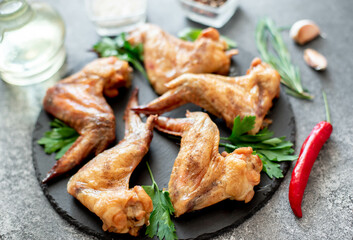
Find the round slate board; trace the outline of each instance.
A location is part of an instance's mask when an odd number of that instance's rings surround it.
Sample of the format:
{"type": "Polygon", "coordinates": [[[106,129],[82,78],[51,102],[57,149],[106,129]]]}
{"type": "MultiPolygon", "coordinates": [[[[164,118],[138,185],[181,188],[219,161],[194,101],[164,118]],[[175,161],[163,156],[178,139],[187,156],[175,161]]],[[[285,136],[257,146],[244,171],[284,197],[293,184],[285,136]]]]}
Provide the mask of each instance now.
{"type": "MultiPolygon", "coordinates": [[[[33,158],[36,174],[45,195],[56,210],[61,216],[80,229],[88,233],[102,238],[117,239],[136,239],[126,234],[122,235],[104,232],[101,227],[103,222],[86,208],[77,200],[67,193],[66,186],[69,179],[78,169],[72,171],[47,185],[40,183],[55,162],[54,154],[49,155],[45,154],[43,148],[37,144],[37,140],[41,138],[45,132],[50,130],[49,122],[54,119],[42,109],[38,119],[33,134],[33,158]]],[[[199,211],[185,214],[178,218],[173,219],[176,229],[179,239],[207,238],[220,232],[239,225],[261,208],[271,198],[283,179],[269,179],[266,174],[261,173],[261,183],[255,187],[255,196],[247,205],[242,202],[227,200],[199,211]]],[[[160,188],[167,188],[173,164],[179,150],[179,146],[177,142],[166,135],[154,130],[154,135],[149,151],[132,175],[130,182],[130,187],[137,185],[150,185],[151,181],[144,161],[149,161],[155,180],[160,188]]],[[[139,104],[145,104],[157,97],[147,81],[135,70],[132,87],[128,89],[121,89],[117,98],[107,100],[115,112],[117,123],[117,142],[123,138],[124,130],[123,113],[132,90],[136,87],[140,88],[139,95],[139,104]]],[[[295,120],[291,106],[286,95],[282,92],[280,98],[276,99],[268,117],[274,120],[269,130],[274,131],[276,136],[286,136],[290,141],[295,142],[295,120]]],[[[240,55],[233,58],[230,75],[234,76],[245,74],[253,57],[244,50],[240,49],[240,55]]],[[[186,110],[193,111],[204,111],[199,107],[191,103],[163,115],[171,117],[185,117],[186,110]]],[[[223,121],[211,116],[218,126],[222,137],[230,136],[231,131],[227,129],[223,121]]],[[[281,168],[285,174],[290,166],[291,162],[281,162],[281,168]]],[[[144,235],[145,229],[141,229],[139,239],[148,239],[144,235]]]]}

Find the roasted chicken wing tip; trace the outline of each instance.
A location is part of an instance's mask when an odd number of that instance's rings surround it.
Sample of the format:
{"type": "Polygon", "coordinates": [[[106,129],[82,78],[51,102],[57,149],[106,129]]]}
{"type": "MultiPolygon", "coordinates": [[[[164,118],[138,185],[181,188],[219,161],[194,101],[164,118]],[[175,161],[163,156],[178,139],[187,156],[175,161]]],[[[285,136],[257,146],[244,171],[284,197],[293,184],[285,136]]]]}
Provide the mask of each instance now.
{"type": "Polygon", "coordinates": [[[218,41],[220,37],[220,36],[219,32],[214,28],[211,27],[204,29],[198,37],[197,39],[205,38],[209,38],[213,40],[218,41]]]}
{"type": "Polygon", "coordinates": [[[138,95],[139,89],[137,88],[135,88],[132,93],[128,101],[128,103],[124,113],[124,117],[123,118],[126,123],[127,119],[127,118],[130,112],[130,111],[134,109],[134,107],[137,107],[138,105],[138,95]]]}
{"type": "Polygon", "coordinates": [[[141,113],[146,114],[144,115],[149,115],[153,113],[148,109],[149,108],[145,105],[141,105],[139,106],[131,107],[130,110],[131,110],[138,114],[141,113]]]}
{"type": "Polygon", "coordinates": [[[235,55],[238,55],[239,54],[239,50],[237,49],[231,49],[226,51],[226,55],[230,58],[235,55]]]}
{"type": "Polygon", "coordinates": [[[143,122],[140,117],[139,112],[133,110],[134,107],[138,107],[138,90],[136,87],[132,93],[124,113],[125,129],[125,135],[136,132],[136,131],[140,131],[143,129],[153,130],[155,123],[157,119],[157,115],[156,114],[152,115],[152,114],[148,116],[148,117],[145,124],[143,122]]]}
{"type": "Polygon", "coordinates": [[[257,57],[253,59],[251,63],[251,68],[256,67],[256,66],[261,64],[262,62],[263,61],[259,58],[257,57]]]}
{"type": "Polygon", "coordinates": [[[66,172],[62,167],[59,161],[56,162],[56,163],[50,170],[47,174],[45,178],[42,181],[43,184],[47,184],[64,173],[66,172]]]}
{"type": "Polygon", "coordinates": [[[52,171],[49,171],[46,176],[42,181],[43,184],[46,184],[47,183],[51,180],[57,176],[56,172],[52,171]]]}

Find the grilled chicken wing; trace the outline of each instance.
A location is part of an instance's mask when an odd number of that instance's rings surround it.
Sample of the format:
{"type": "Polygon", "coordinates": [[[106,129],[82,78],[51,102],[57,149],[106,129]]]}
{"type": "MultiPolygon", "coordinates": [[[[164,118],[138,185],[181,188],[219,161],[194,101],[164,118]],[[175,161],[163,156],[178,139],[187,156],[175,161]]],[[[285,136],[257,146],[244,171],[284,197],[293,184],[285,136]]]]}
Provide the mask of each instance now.
{"type": "Polygon", "coordinates": [[[130,33],[128,40],[132,44],[136,44],[143,43],[144,51],[144,64],[150,81],[153,87],[158,94],[162,94],[168,90],[164,84],[185,73],[207,73],[228,74],[231,56],[238,52],[235,50],[226,51],[228,46],[225,41],[221,40],[218,31],[212,28],[205,29],[200,35],[198,39],[194,42],[188,42],[177,38],[165,32],[157,26],[149,24],[145,24],[130,33]]]}
{"type": "Polygon", "coordinates": [[[252,198],[254,194],[253,187],[260,183],[260,173],[262,169],[262,162],[257,155],[252,155],[252,148],[240,148],[229,154],[225,152],[219,155],[219,130],[206,113],[198,112],[187,112],[187,118],[179,119],[174,119],[162,117],[158,117],[156,124],[157,130],[182,137],[180,150],[174,164],[168,187],[172,203],[175,209],[175,214],[177,217],[187,212],[201,209],[209,206],[221,201],[229,198],[235,200],[249,202],[252,198]]]}
{"type": "Polygon", "coordinates": [[[119,94],[117,88],[130,85],[130,72],[132,71],[127,62],[119,60],[115,57],[110,57],[96,60],[84,67],[83,70],[59,82],[53,87],[48,89],[45,97],[43,103],[45,110],[57,118],[63,121],[78,132],[80,136],[67,152],[63,156],[53,167],[43,181],[46,182],[53,178],[70,170],[77,165],[93,151],[96,155],[105,149],[115,138],[115,117],[111,108],[103,97],[103,93],[109,97],[113,97],[119,94]]]}
{"type": "Polygon", "coordinates": [[[142,123],[138,115],[128,109],[131,107],[137,105],[137,91],[135,91],[129,102],[124,116],[126,129],[124,139],[116,146],[98,155],[78,171],[69,181],[67,187],[68,192],[77,199],[91,211],[101,218],[103,222],[103,230],[118,233],[128,233],[134,236],[138,235],[139,230],[144,224],[149,225],[149,216],[153,209],[152,200],[143,189],[140,185],[129,190],[129,180],[132,173],[147,152],[152,138],[155,116],[150,116],[147,120],[146,124],[142,123]]]}
{"type": "Polygon", "coordinates": [[[230,77],[208,74],[184,74],[165,85],[170,89],[163,95],[144,106],[134,108],[135,112],[147,114],[160,114],[171,110],[190,102],[200,106],[217,117],[222,117],[225,121],[228,127],[232,128],[234,119],[238,114],[242,118],[247,115],[256,116],[255,128],[249,132],[252,134],[258,132],[262,125],[265,116],[272,105],[273,98],[278,97],[280,90],[280,75],[266,63],[262,63],[260,59],[256,58],[252,62],[251,66],[246,75],[239,77],[230,77]]]}

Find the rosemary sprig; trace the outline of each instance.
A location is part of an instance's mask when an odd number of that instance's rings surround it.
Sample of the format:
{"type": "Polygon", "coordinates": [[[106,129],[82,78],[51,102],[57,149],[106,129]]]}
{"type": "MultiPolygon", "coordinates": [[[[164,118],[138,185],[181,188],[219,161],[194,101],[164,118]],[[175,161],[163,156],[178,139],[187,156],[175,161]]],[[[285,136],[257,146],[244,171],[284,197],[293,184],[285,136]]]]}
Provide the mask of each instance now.
{"type": "Polygon", "coordinates": [[[275,25],[274,21],[268,18],[263,18],[258,22],[256,30],[256,41],[257,47],[261,55],[263,60],[268,63],[274,68],[278,71],[281,76],[281,82],[287,87],[286,92],[291,95],[298,98],[307,99],[311,99],[314,97],[307,92],[302,86],[299,68],[295,66],[291,63],[290,55],[284,42],[281,36],[279,28],[275,25]]]}

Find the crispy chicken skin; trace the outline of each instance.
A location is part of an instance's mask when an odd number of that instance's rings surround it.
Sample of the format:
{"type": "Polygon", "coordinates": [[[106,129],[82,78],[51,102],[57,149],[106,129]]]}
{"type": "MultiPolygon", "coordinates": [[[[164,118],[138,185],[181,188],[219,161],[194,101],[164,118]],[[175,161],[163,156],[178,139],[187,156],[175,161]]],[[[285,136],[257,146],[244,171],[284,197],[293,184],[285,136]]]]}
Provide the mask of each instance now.
{"type": "Polygon", "coordinates": [[[171,110],[190,102],[200,106],[217,117],[222,117],[225,121],[228,127],[232,129],[234,118],[238,115],[242,118],[247,115],[256,116],[255,128],[248,133],[253,134],[259,131],[263,123],[264,118],[269,110],[272,106],[272,100],[280,94],[280,75],[266,63],[262,63],[260,59],[256,57],[253,61],[246,75],[238,77],[228,77],[210,74],[184,74],[172,81],[166,84],[168,91],[163,95],[144,106],[140,106],[134,109],[137,113],[152,114],[160,114],[171,110]]]}
{"type": "Polygon", "coordinates": [[[88,64],[79,72],[59,82],[54,86],[48,89],[43,102],[44,109],[55,117],[63,121],[78,132],[80,136],[64,155],[53,167],[49,172],[43,182],[47,181],[70,170],[77,165],[92,152],[98,154],[107,148],[110,143],[115,140],[115,117],[111,108],[103,97],[103,93],[109,97],[113,97],[119,94],[117,88],[130,85],[130,77],[131,69],[126,61],[119,60],[115,57],[109,57],[96,60],[88,64]]]}
{"type": "Polygon", "coordinates": [[[168,187],[172,203],[175,209],[175,216],[177,217],[185,213],[204,208],[229,198],[233,200],[249,202],[253,198],[254,194],[253,187],[260,183],[260,173],[262,169],[262,162],[257,155],[252,155],[252,148],[240,148],[229,154],[225,152],[219,155],[219,130],[206,113],[198,112],[187,112],[187,118],[179,119],[175,119],[163,117],[158,117],[156,124],[157,130],[182,137],[180,150],[174,164],[168,187]]]}
{"type": "Polygon", "coordinates": [[[221,39],[219,33],[216,29],[210,28],[203,30],[196,42],[190,42],[179,39],[165,32],[156,25],[149,24],[145,24],[130,33],[128,40],[132,45],[143,43],[144,51],[144,64],[150,81],[153,87],[158,94],[162,94],[168,90],[165,84],[184,73],[215,73],[224,75],[228,73],[230,65],[230,57],[238,52],[235,50],[227,51],[227,43],[221,39]]]}
{"type": "Polygon", "coordinates": [[[149,146],[152,139],[155,116],[150,116],[144,124],[136,113],[130,110],[130,107],[137,105],[137,91],[135,90],[129,102],[124,115],[125,125],[125,137],[118,145],[98,155],[78,171],[69,181],[67,187],[67,191],[91,211],[101,218],[103,222],[103,230],[118,233],[128,233],[136,237],[140,228],[145,224],[149,225],[149,216],[153,209],[152,200],[143,189],[140,185],[129,190],[129,180],[132,173],[149,149],[149,146]]]}

